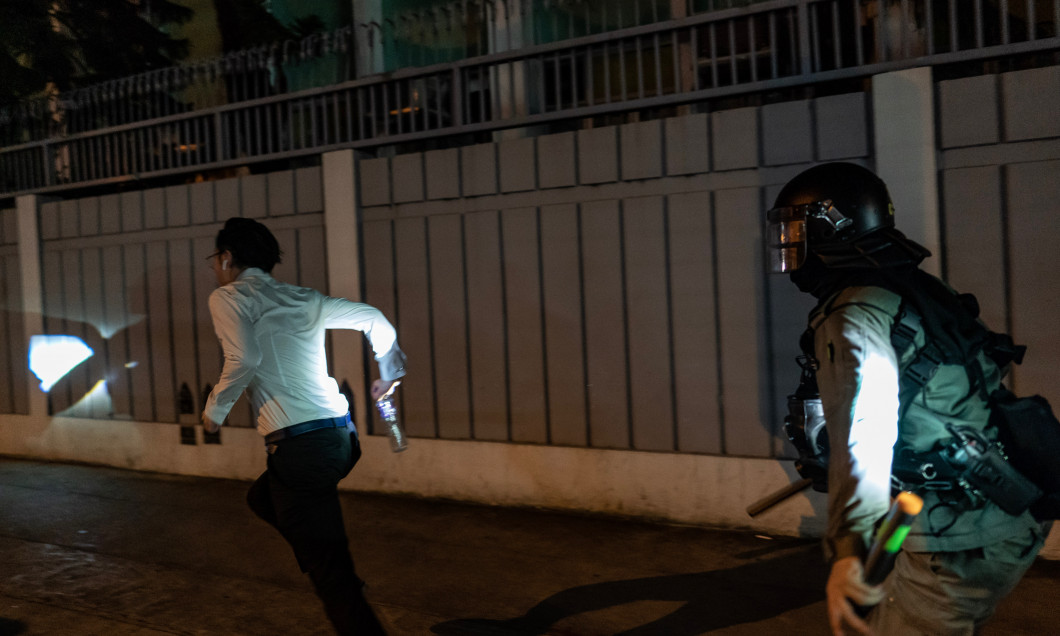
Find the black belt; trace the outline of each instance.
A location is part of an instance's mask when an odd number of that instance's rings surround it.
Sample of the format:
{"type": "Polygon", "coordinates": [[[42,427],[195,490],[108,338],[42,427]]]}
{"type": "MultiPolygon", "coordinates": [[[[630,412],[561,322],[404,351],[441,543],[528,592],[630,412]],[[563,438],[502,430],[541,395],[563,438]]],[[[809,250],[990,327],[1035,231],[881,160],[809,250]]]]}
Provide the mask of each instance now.
{"type": "Polygon", "coordinates": [[[267,434],[264,439],[266,444],[274,444],[282,440],[316,430],[332,428],[352,428],[352,419],[349,413],[342,416],[312,420],[296,424],[276,430],[267,434]]]}

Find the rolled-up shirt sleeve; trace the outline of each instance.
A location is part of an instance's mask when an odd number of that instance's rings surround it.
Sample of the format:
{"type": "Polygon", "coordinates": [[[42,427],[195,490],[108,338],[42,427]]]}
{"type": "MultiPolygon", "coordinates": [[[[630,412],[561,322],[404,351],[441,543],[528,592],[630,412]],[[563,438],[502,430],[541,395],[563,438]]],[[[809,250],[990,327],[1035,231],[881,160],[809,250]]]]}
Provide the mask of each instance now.
{"type": "Polygon", "coordinates": [[[326,297],[323,304],[325,327],[329,329],[353,329],[362,331],[372,347],[379,369],[381,380],[393,381],[406,375],[405,366],[406,357],[398,345],[396,330],[380,310],[368,304],[355,302],[342,298],[326,297]]]}
{"type": "Polygon", "coordinates": [[[832,560],[848,556],[864,556],[876,524],[886,513],[890,504],[891,483],[890,479],[893,448],[898,438],[899,374],[895,353],[890,341],[890,317],[871,308],[851,306],[836,311],[818,327],[815,340],[820,367],[817,375],[830,439],[829,478],[829,518],[825,544],[828,555],[832,560]]]}
{"type": "Polygon", "coordinates": [[[207,300],[215,331],[223,351],[223,368],[217,384],[213,389],[204,408],[204,414],[214,422],[222,423],[237,400],[253,378],[262,356],[252,324],[240,310],[233,290],[222,287],[213,291],[207,300]]]}

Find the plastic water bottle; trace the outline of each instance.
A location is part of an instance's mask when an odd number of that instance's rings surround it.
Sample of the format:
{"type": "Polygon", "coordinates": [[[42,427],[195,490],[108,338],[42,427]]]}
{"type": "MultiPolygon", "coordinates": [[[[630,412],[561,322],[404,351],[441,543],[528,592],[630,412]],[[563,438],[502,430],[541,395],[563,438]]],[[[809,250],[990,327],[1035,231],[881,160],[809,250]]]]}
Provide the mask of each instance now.
{"type": "Polygon", "coordinates": [[[408,448],[407,438],[398,416],[396,405],[394,401],[394,392],[401,381],[395,381],[387,392],[376,400],[377,409],[389,435],[392,452],[401,452],[408,448]]]}

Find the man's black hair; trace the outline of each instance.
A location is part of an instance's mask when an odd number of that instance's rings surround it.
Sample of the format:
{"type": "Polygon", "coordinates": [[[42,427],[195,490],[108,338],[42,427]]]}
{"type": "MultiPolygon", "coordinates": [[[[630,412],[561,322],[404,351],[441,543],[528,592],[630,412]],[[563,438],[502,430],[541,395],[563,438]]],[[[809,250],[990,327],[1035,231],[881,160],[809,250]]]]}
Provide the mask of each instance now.
{"type": "Polygon", "coordinates": [[[277,240],[266,226],[252,219],[240,217],[232,217],[227,220],[224,226],[217,234],[215,245],[217,252],[231,251],[236,268],[254,267],[270,273],[274,266],[281,262],[281,252],[277,240]]]}

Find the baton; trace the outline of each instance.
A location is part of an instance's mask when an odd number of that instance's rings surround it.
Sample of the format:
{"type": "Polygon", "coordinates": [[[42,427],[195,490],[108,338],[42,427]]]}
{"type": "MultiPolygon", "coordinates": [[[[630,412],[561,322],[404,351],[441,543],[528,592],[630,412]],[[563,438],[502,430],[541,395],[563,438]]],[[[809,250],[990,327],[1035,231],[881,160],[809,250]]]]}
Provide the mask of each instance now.
{"type": "Polygon", "coordinates": [[[871,585],[880,585],[893,567],[898,554],[913,522],[924,506],[922,498],[912,492],[904,491],[898,494],[875,538],[865,561],[865,581],[871,585]]]}
{"type": "Polygon", "coordinates": [[[813,479],[805,478],[790,484],[756,501],[747,507],[746,511],[749,516],[753,517],[776,505],[807,488],[813,483],[813,479]]]}

